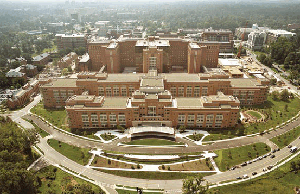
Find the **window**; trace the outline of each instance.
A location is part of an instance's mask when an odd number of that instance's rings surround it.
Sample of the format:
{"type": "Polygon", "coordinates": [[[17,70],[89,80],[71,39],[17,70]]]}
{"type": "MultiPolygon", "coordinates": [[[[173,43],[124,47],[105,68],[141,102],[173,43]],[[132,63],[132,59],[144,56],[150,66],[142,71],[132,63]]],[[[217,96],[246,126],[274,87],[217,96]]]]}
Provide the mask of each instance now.
{"type": "Polygon", "coordinates": [[[83,127],[89,127],[89,122],[83,122],[83,127]]]}
{"type": "Polygon", "coordinates": [[[148,116],[156,116],[156,106],[148,106],[148,116]]]}
{"type": "Polygon", "coordinates": [[[121,96],[126,97],[127,95],[127,91],[126,86],[122,86],[121,91],[121,96]]]}
{"type": "Polygon", "coordinates": [[[103,86],[99,86],[98,89],[98,95],[100,96],[104,96],[104,87],[103,86]]]}
{"type": "Polygon", "coordinates": [[[202,96],[207,96],[208,92],[208,87],[204,86],[203,88],[202,86],[202,96]]]}
{"type": "Polygon", "coordinates": [[[119,114],[118,116],[118,120],[120,125],[126,125],[126,121],[125,116],[124,114],[119,114]]]}
{"type": "Polygon", "coordinates": [[[206,116],[206,123],[213,123],[214,115],[210,114],[206,116]]]}
{"type": "Polygon", "coordinates": [[[107,121],[107,115],[105,114],[100,114],[100,122],[102,123],[106,123],[107,121]]]}
{"type": "Polygon", "coordinates": [[[184,86],[180,86],[179,88],[178,86],[178,95],[179,97],[183,97],[184,95],[184,86]]]}
{"type": "Polygon", "coordinates": [[[185,122],[185,115],[178,115],[178,124],[184,124],[185,122]]]}
{"type": "Polygon", "coordinates": [[[199,97],[200,95],[200,86],[195,86],[194,89],[194,95],[195,97],[199,97]]]}
{"type": "Polygon", "coordinates": [[[135,90],[133,86],[129,86],[129,95],[132,96],[132,94],[133,94],[135,90]]]}
{"type": "Polygon", "coordinates": [[[149,70],[157,68],[156,67],[156,57],[149,57],[149,70]]]}
{"type": "Polygon", "coordinates": [[[188,115],[187,118],[187,125],[189,126],[193,126],[194,124],[195,119],[195,115],[188,115]]]}
{"type": "Polygon", "coordinates": [[[223,117],[223,115],[221,114],[217,114],[216,117],[216,123],[222,123],[223,117]]]}
{"type": "Polygon", "coordinates": [[[98,122],[98,115],[96,114],[91,114],[91,121],[94,122],[98,122]]]}
{"type": "Polygon", "coordinates": [[[171,94],[174,96],[176,96],[176,87],[171,87],[170,90],[171,94]]]}
{"type": "Polygon", "coordinates": [[[82,120],[82,122],[89,122],[89,116],[87,114],[83,114],[82,116],[81,114],[82,120]]]}
{"type": "Polygon", "coordinates": [[[233,96],[238,97],[239,95],[239,90],[234,90],[233,92],[233,96]]]}
{"type": "Polygon", "coordinates": [[[117,86],[113,86],[113,95],[115,96],[119,96],[119,87],[117,86]]]}
{"type": "Polygon", "coordinates": [[[105,91],[106,89],[106,96],[112,96],[111,86],[110,88],[110,86],[106,86],[105,91]]]}
{"type": "Polygon", "coordinates": [[[199,123],[203,123],[204,121],[205,116],[203,115],[197,115],[197,121],[195,122],[199,123]]]}
{"type": "Polygon", "coordinates": [[[97,122],[92,122],[92,127],[99,127],[99,123],[97,122]]]}
{"type": "Polygon", "coordinates": [[[68,96],[73,96],[74,95],[74,91],[72,90],[68,90],[68,96]]]}
{"type": "Polygon", "coordinates": [[[109,115],[110,124],[111,123],[116,123],[117,122],[117,118],[115,114],[113,114],[109,115]]]}
{"type": "Polygon", "coordinates": [[[187,92],[187,97],[191,97],[192,95],[192,86],[187,86],[187,90],[186,94],[187,92]]]}

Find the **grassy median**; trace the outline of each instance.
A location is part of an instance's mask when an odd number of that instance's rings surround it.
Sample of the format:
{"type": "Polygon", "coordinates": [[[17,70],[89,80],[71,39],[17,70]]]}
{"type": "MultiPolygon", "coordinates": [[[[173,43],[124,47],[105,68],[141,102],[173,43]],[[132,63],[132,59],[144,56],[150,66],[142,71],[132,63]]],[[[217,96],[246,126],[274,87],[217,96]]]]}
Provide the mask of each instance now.
{"type": "Polygon", "coordinates": [[[248,161],[264,154],[270,151],[270,147],[263,143],[257,143],[249,145],[240,147],[225,149],[213,151],[218,155],[218,157],[214,159],[216,164],[222,172],[227,170],[233,166],[238,165],[244,162],[248,161]]]}
{"type": "Polygon", "coordinates": [[[289,144],[297,138],[299,137],[300,133],[300,127],[297,127],[291,130],[290,131],[278,136],[271,139],[270,140],[276,144],[279,148],[282,148],[289,145],[289,144]]]}
{"type": "Polygon", "coordinates": [[[91,155],[88,153],[90,149],[86,148],[82,148],[70,145],[66,143],[58,141],[53,139],[49,139],[48,142],[49,145],[55,149],[55,150],[64,155],[68,158],[82,165],[86,165],[91,155]]]}
{"type": "Polygon", "coordinates": [[[229,185],[210,189],[209,191],[213,194],[225,194],[229,193],[240,194],[246,194],[271,193],[295,194],[295,188],[300,186],[300,177],[297,171],[291,171],[291,163],[293,162],[300,163],[300,156],[297,157],[275,170],[271,172],[254,179],[237,184],[229,185]]]}

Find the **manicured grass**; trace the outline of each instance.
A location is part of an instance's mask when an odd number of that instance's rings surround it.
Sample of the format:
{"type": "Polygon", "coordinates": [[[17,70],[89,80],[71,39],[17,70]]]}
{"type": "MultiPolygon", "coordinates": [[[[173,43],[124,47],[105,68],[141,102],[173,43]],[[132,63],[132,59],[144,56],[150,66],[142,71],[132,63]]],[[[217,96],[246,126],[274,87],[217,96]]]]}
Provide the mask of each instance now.
{"type": "Polygon", "coordinates": [[[246,113],[251,115],[252,116],[257,118],[255,119],[259,119],[263,117],[257,112],[255,111],[248,111],[246,113]]]}
{"type": "Polygon", "coordinates": [[[160,166],[159,169],[161,170],[169,170],[170,168],[170,171],[209,171],[214,170],[214,169],[210,161],[209,160],[207,161],[203,159],[203,160],[194,161],[190,162],[186,162],[181,164],[172,165],[168,165],[160,166]],[[163,168],[164,166],[164,169],[163,168]]]}
{"type": "MultiPolygon", "coordinates": [[[[163,180],[164,180],[184,179],[190,176],[196,176],[200,173],[188,173],[172,172],[160,172],[138,171],[134,172],[130,171],[118,171],[102,170],[98,170],[107,173],[116,175],[124,177],[135,178],[144,179],[163,180]]],[[[208,176],[216,173],[201,173],[204,176],[208,176]]]]}
{"type": "Polygon", "coordinates": [[[279,148],[282,148],[289,145],[289,144],[297,138],[299,137],[300,133],[300,127],[298,127],[286,133],[276,137],[272,138],[271,141],[275,143],[279,148]]]}
{"type": "Polygon", "coordinates": [[[90,154],[88,153],[90,149],[85,148],[81,148],[67,144],[63,142],[59,142],[59,141],[53,139],[49,139],[48,141],[49,145],[55,149],[55,150],[64,155],[68,158],[82,165],[86,165],[87,164],[90,157],[90,154]]]}
{"type": "Polygon", "coordinates": [[[229,139],[234,137],[234,135],[227,135],[221,134],[221,131],[220,134],[211,134],[207,136],[202,140],[205,141],[214,141],[218,140],[229,139]]]}
{"type": "Polygon", "coordinates": [[[195,141],[200,141],[204,135],[202,134],[192,134],[194,135],[190,135],[187,137],[195,141]]]}
{"type": "Polygon", "coordinates": [[[292,161],[296,162],[300,160],[299,154],[297,157],[275,170],[271,172],[251,180],[236,184],[213,188],[209,190],[214,194],[225,194],[230,193],[239,194],[243,194],[247,193],[247,194],[270,193],[276,193],[293,194],[295,193],[294,189],[297,185],[299,188],[300,178],[299,173],[290,172],[290,165],[292,161]]]}
{"type": "Polygon", "coordinates": [[[205,137],[203,141],[212,141],[231,138],[239,136],[248,135],[262,132],[269,129],[274,127],[288,120],[294,116],[299,112],[300,108],[300,99],[296,98],[288,100],[290,102],[281,101],[277,101],[273,100],[271,96],[268,96],[268,101],[261,105],[255,105],[244,108],[251,108],[255,110],[260,112],[266,116],[266,120],[265,122],[246,124],[245,125],[239,124],[235,127],[231,129],[209,129],[208,131],[211,135],[205,137]],[[285,105],[289,106],[288,107],[286,112],[285,105]]]}
{"type": "Polygon", "coordinates": [[[240,147],[225,149],[213,151],[218,155],[218,157],[214,159],[217,165],[221,171],[225,171],[229,169],[231,167],[242,163],[250,160],[266,153],[270,151],[270,147],[263,143],[257,143],[249,145],[240,147]]]}
{"type": "Polygon", "coordinates": [[[58,127],[70,132],[70,130],[67,125],[67,114],[65,110],[51,110],[45,109],[42,102],[41,102],[31,109],[32,113],[36,114],[44,118],[49,122],[58,127]]]}
{"type": "Polygon", "coordinates": [[[135,140],[130,142],[126,142],[125,144],[130,145],[150,145],[155,146],[172,145],[185,145],[181,142],[176,142],[167,140],[157,139],[144,139],[140,140],[135,140]]]}
{"type": "Polygon", "coordinates": [[[114,139],[116,136],[109,133],[104,133],[106,134],[101,134],[101,137],[106,141],[108,141],[114,139]]]}
{"type": "MultiPolygon", "coordinates": [[[[95,157],[92,163],[93,166],[100,167],[116,168],[120,168],[131,169],[133,166],[136,170],[137,167],[138,169],[137,165],[133,165],[125,163],[126,162],[121,162],[109,159],[103,158],[104,157],[95,156],[95,157]]],[[[141,168],[142,168],[142,166],[138,167],[141,168]]]]}
{"type": "Polygon", "coordinates": [[[42,193],[69,193],[69,190],[72,189],[72,193],[81,193],[90,191],[89,194],[92,190],[93,192],[98,194],[99,193],[104,194],[100,187],[97,186],[81,179],[73,176],[53,166],[49,166],[42,169],[35,174],[40,178],[41,182],[41,186],[37,189],[42,193]]]}
{"type": "MultiPolygon", "coordinates": [[[[119,189],[117,189],[115,190],[119,193],[117,194],[136,194],[137,193],[136,189],[135,191],[131,191],[119,189]]],[[[145,192],[143,191],[144,194],[163,194],[160,192],[145,192]]]]}
{"type": "Polygon", "coordinates": [[[257,133],[276,126],[279,124],[284,122],[288,120],[294,116],[299,112],[300,108],[300,99],[298,98],[290,99],[290,102],[278,101],[273,100],[269,95],[268,100],[265,104],[261,105],[252,106],[252,108],[256,109],[265,115],[269,116],[268,117],[266,122],[264,122],[253,124],[249,124],[245,125],[245,130],[246,134],[257,133]],[[288,106],[287,111],[285,109],[285,105],[287,105],[288,106]]]}

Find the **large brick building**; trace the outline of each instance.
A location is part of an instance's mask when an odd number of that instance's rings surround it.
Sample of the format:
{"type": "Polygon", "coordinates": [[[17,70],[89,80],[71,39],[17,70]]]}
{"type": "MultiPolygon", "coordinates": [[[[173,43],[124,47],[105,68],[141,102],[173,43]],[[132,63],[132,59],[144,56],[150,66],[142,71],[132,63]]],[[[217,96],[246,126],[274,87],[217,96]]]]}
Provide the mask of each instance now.
{"type": "Polygon", "coordinates": [[[268,89],[267,83],[257,79],[229,78],[228,74],[220,70],[207,73],[192,74],[184,73],[157,73],[157,70],[148,70],[148,73],[111,74],[98,72],[97,73],[87,72],[83,72],[78,75],[76,79],[60,79],[54,80],[49,84],[40,87],[44,98],[44,106],[47,108],[60,108],[65,106],[70,120],[70,128],[101,128],[114,127],[118,125],[123,125],[127,127],[156,123],[156,124],[175,127],[179,125],[184,125],[190,127],[203,127],[207,128],[232,127],[237,123],[240,104],[245,105],[260,104],[266,101],[268,89]]]}
{"type": "Polygon", "coordinates": [[[219,42],[213,42],[209,41],[205,42],[193,42],[189,39],[173,38],[165,38],[167,39],[156,37],[148,37],[148,39],[120,38],[116,41],[92,41],[88,43],[88,49],[91,62],[90,71],[99,71],[102,66],[106,66],[107,73],[119,73],[123,72],[125,68],[134,68],[136,72],[143,73],[147,73],[150,68],[156,68],[160,74],[161,73],[176,72],[176,71],[192,73],[200,73],[201,69],[201,66],[212,67],[217,67],[220,44],[219,42]]]}

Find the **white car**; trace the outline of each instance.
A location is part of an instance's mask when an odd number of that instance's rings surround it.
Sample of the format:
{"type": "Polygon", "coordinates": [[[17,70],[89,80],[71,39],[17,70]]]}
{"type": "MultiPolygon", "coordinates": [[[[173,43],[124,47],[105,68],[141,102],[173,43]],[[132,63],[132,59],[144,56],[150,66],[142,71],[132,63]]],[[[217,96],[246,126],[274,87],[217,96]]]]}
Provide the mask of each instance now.
{"type": "Polygon", "coordinates": [[[249,178],[248,177],[248,175],[246,173],[244,176],[243,174],[243,179],[249,178]]]}

